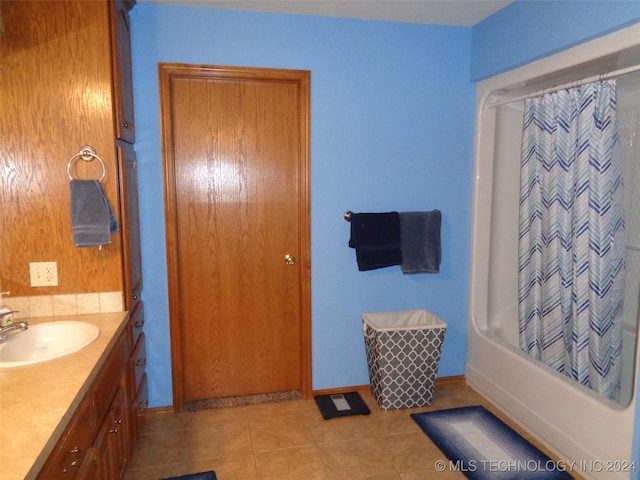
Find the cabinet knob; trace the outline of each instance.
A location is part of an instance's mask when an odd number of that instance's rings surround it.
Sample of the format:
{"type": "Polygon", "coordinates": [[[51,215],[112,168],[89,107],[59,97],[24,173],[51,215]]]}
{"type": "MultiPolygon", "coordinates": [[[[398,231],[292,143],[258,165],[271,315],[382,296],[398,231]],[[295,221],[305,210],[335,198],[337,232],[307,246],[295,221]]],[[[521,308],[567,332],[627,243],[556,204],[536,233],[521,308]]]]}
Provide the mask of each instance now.
{"type": "Polygon", "coordinates": [[[134,324],[135,327],[138,328],[142,328],[144,325],[144,319],[138,319],[134,324]]]}
{"type": "Polygon", "coordinates": [[[79,453],[80,453],[80,449],[78,445],[75,445],[69,452],[70,454],[74,454],[76,456],[76,460],[74,460],[69,463],[64,465],[62,469],[62,473],[66,473],[71,469],[77,466],[78,462],[77,458],[79,453]]]}
{"type": "Polygon", "coordinates": [[[136,364],[137,367],[145,367],[147,362],[146,359],[147,358],[139,358],[141,359],[137,359],[136,364]]]}
{"type": "Polygon", "coordinates": [[[64,472],[62,473],[67,473],[70,469],[76,467],[78,462],[76,461],[72,461],[72,462],[64,466],[62,471],[64,472]]]}
{"type": "Polygon", "coordinates": [[[136,301],[138,300],[138,296],[136,295],[132,295],[132,300],[136,301]]]}
{"type": "Polygon", "coordinates": [[[129,128],[129,123],[127,122],[122,122],[121,125],[124,128],[129,128]]]}

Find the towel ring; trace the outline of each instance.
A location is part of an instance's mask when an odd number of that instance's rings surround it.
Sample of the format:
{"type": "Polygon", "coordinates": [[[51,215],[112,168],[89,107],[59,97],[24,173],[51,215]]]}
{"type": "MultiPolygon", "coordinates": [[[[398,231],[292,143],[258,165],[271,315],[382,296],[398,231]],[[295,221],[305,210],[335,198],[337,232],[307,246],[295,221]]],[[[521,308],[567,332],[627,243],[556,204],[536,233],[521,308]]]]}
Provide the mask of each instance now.
{"type": "Polygon", "coordinates": [[[76,180],[71,173],[71,168],[74,162],[80,159],[86,162],[90,162],[95,159],[101,164],[102,170],[102,174],[98,181],[101,182],[105,178],[106,174],[106,169],[105,165],[103,161],[96,153],[94,148],[90,146],[84,146],[80,148],[79,152],[72,157],[68,162],[67,166],[67,170],[68,176],[70,180],[76,180]]]}

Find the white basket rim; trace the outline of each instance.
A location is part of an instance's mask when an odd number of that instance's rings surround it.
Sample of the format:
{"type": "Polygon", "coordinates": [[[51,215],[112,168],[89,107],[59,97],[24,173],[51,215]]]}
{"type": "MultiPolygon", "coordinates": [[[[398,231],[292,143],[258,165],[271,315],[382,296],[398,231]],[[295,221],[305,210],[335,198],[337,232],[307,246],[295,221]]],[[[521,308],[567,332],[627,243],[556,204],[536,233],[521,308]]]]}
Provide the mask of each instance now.
{"type": "Polygon", "coordinates": [[[426,329],[442,329],[447,327],[446,323],[429,311],[422,309],[410,310],[392,312],[364,313],[362,317],[363,322],[375,331],[421,330],[426,329]]]}

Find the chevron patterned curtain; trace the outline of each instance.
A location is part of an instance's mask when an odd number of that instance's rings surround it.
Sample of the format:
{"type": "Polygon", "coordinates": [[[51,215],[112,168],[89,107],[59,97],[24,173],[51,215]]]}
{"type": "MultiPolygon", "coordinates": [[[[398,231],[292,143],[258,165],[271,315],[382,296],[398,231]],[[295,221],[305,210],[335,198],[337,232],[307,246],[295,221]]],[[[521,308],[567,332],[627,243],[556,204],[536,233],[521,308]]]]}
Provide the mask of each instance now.
{"type": "Polygon", "coordinates": [[[524,352],[614,401],[619,394],[621,369],[622,327],[620,318],[624,288],[624,234],[622,164],[617,149],[616,96],[615,81],[606,81],[547,94],[526,101],[524,122],[521,173],[519,244],[519,296],[520,346],[524,352]]]}

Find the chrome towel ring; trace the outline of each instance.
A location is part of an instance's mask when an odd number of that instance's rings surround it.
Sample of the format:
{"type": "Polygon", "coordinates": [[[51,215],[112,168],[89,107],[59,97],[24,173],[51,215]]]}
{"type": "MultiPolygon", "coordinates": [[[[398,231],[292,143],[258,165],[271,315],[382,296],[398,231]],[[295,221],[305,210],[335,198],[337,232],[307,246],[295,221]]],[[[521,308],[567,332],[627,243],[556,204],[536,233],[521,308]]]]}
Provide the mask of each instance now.
{"type": "Polygon", "coordinates": [[[76,180],[71,173],[71,169],[74,162],[80,159],[86,162],[90,162],[96,160],[101,164],[102,170],[102,174],[98,181],[101,182],[105,178],[106,174],[106,168],[104,163],[102,159],[97,155],[95,149],[92,147],[87,145],[81,147],[78,153],[71,157],[67,165],[67,170],[68,176],[70,180],[76,180]]]}

